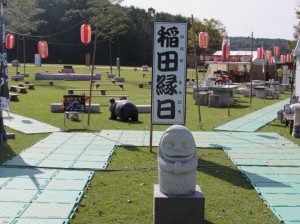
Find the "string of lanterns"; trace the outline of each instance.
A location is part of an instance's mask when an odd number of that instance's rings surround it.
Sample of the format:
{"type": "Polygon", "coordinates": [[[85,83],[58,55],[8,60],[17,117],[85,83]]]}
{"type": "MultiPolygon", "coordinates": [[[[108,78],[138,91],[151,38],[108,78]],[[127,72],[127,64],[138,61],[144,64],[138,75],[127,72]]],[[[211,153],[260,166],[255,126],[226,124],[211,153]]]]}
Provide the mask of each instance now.
{"type": "MultiPolygon", "coordinates": [[[[81,41],[83,44],[87,44],[91,42],[91,27],[89,24],[85,23],[81,25],[80,30],[80,37],[81,41]]],[[[38,43],[38,50],[39,56],[43,59],[47,58],[49,55],[48,49],[48,45],[46,41],[44,40],[40,40],[38,43]]],[[[14,34],[12,34],[8,33],[6,36],[6,48],[9,49],[13,49],[15,45],[15,38],[14,34]]]]}
{"type": "MultiPolygon", "coordinates": [[[[280,57],[280,60],[281,64],[289,63],[292,62],[293,56],[293,52],[289,54],[283,55],[281,54],[280,56],[280,47],[278,46],[274,46],[273,53],[274,51],[274,56],[280,57]]],[[[266,50],[265,52],[265,56],[266,60],[270,62],[272,65],[274,62],[274,58],[272,56],[272,51],[270,50],[266,50]]],[[[259,47],[261,48],[257,48],[257,58],[262,59],[263,59],[264,55],[264,52],[263,47],[259,47]]]]}

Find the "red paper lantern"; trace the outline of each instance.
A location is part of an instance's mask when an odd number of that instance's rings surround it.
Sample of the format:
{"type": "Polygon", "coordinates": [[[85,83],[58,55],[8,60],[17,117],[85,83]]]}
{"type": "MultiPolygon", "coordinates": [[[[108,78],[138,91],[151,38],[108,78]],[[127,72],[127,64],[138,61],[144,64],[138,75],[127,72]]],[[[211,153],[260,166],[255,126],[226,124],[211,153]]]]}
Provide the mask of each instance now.
{"type": "Polygon", "coordinates": [[[270,61],[272,57],[272,51],[270,50],[266,50],[265,55],[266,56],[266,60],[270,61]]]}
{"type": "Polygon", "coordinates": [[[48,46],[46,41],[39,41],[38,44],[38,52],[41,58],[47,58],[48,56],[48,46]]]}
{"type": "Polygon", "coordinates": [[[279,56],[280,54],[280,47],[278,46],[274,46],[274,54],[275,56],[279,56]]]}
{"type": "Polygon", "coordinates": [[[81,41],[82,43],[87,44],[91,42],[91,26],[89,24],[85,23],[81,25],[80,33],[81,37],[81,41]]]}
{"type": "Polygon", "coordinates": [[[230,44],[228,39],[224,39],[223,42],[222,49],[222,53],[223,61],[229,60],[230,52],[230,44]]]}
{"type": "Polygon", "coordinates": [[[262,59],[263,57],[263,47],[259,48],[257,48],[257,57],[258,59],[262,59]]]}
{"type": "Polygon", "coordinates": [[[208,32],[200,32],[199,35],[199,46],[200,48],[204,48],[206,49],[208,48],[209,40],[209,36],[208,32]]]}
{"type": "Polygon", "coordinates": [[[292,55],[291,54],[287,54],[286,57],[286,62],[288,63],[292,61],[292,55]]]}
{"type": "Polygon", "coordinates": [[[285,55],[281,55],[280,58],[281,63],[284,64],[286,63],[286,56],[285,55]]]}
{"type": "Polygon", "coordinates": [[[7,34],[6,37],[6,48],[9,49],[13,49],[15,44],[15,36],[12,34],[7,34]]]}

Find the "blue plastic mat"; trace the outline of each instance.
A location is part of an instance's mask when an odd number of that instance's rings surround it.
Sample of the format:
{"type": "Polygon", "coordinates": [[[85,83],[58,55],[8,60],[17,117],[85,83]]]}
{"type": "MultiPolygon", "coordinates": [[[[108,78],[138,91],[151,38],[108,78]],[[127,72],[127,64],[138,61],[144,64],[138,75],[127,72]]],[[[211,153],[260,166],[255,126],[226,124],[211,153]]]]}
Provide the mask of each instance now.
{"type": "Polygon", "coordinates": [[[254,132],[268,123],[274,120],[277,116],[277,111],[284,108],[282,107],[286,104],[289,103],[290,99],[287,99],[259,110],[227,123],[215,128],[214,130],[219,131],[227,131],[248,132],[254,132]]]}
{"type": "Polygon", "coordinates": [[[57,132],[52,134],[48,137],[38,142],[34,145],[23,151],[18,155],[4,163],[5,166],[37,167],[44,168],[66,168],[87,169],[91,169],[95,170],[100,169],[106,169],[107,166],[116,147],[114,143],[99,136],[99,134],[87,133],[67,133],[57,132]]]}
{"type": "MultiPolygon", "coordinates": [[[[69,219],[39,219],[29,218],[31,219],[25,218],[18,218],[14,220],[13,220],[12,224],[43,224],[67,224],[69,223],[69,219]]],[[[1,219],[0,222],[1,224],[1,219]]],[[[9,223],[11,222],[6,222],[9,223]]],[[[4,221],[3,223],[5,223],[4,221]]]]}
{"type": "Polygon", "coordinates": [[[7,113],[7,115],[3,117],[4,121],[4,125],[15,130],[22,132],[26,134],[46,133],[59,132],[64,130],[48,124],[40,122],[36,120],[28,118],[15,114],[11,113],[7,113]]]}
{"type": "Polygon", "coordinates": [[[88,185],[95,172],[89,171],[63,170],[57,169],[49,169],[27,168],[20,169],[12,168],[0,167],[1,174],[0,179],[9,179],[5,184],[0,187],[0,223],[31,223],[67,224],[70,218],[72,218],[77,207],[88,185]]]}

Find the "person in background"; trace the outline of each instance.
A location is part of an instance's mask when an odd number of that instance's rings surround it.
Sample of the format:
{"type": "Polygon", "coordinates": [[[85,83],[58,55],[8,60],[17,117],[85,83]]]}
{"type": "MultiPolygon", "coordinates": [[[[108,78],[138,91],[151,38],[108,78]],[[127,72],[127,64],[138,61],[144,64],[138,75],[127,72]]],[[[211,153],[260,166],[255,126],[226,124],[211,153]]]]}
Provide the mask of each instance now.
{"type": "Polygon", "coordinates": [[[282,67],[279,67],[277,70],[277,74],[278,80],[281,85],[282,82],[283,75],[283,71],[282,67]]]}

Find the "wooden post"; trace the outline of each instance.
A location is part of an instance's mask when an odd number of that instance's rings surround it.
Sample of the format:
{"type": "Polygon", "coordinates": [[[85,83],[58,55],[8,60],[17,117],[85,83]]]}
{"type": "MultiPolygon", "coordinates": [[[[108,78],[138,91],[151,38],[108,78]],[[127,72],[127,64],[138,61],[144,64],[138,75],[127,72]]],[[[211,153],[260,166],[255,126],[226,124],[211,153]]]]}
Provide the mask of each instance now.
{"type": "Polygon", "coordinates": [[[152,152],[152,148],[153,136],[153,126],[151,122],[150,127],[150,138],[149,147],[149,151],[152,152]]]}

